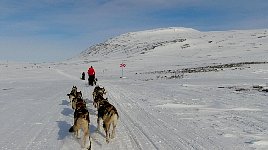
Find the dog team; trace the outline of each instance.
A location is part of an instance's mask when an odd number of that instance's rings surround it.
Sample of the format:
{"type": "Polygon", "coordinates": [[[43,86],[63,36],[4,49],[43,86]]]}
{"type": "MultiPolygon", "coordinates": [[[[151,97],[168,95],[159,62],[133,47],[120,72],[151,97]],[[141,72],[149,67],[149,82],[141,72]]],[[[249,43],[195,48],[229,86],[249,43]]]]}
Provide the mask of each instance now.
{"type": "MultiPolygon", "coordinates": [[[[101,132],[100,131],[100,125],[101,119],[103,122],[103,128],[106,134],[106,142],[109,143],[110,139],[115,137],[115,130],[119,117],[118,113],[116,109],[113,105],[108,102],[108,98],[104,98],[105,94],[106,96],[106,91],[104,87],[101,87],[97,85],[94,89],[92,94],[93,98],[93,104],[95,108],[96,108],[98,113],[97,116],[97,131],[101,132]],[[110,134],[110,129],[112,125],[112,130],[110,134]]],[[[74,112],[74,122],[73,126],[69,129],[69,132],[74,132],[75,137],[79,138],[78,137],[78,132],[81,128],[82,129],[84,136],[83,134],[82,146],[85,147],[87,137],[90,143],[88,149],[91,149],[91,142],[89,124],[90,126],[90,121],[89,112],[86,105],[86,101],[83,99],[81,90],[78,93],[77,87],[73,86],[71,91],[67,96],[69,97],[70,103],[74,112]]]]}

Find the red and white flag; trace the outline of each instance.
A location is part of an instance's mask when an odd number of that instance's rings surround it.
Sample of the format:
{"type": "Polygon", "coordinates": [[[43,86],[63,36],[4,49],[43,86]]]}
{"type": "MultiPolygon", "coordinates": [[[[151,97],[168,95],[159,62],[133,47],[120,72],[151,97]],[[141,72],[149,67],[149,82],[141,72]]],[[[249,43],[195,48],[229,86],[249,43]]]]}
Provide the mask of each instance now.
{"type": "Polygon", "coordinates": [[[121,62],[120,67],[126,67],[126,64],[122,63],[121,62]]]}

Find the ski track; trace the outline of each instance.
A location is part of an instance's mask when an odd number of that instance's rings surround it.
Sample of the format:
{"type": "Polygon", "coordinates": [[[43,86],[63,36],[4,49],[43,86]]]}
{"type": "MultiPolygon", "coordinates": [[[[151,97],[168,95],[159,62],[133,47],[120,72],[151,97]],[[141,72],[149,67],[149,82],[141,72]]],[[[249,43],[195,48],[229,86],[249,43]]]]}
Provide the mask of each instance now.
{"type": "MultiPolygon", "coordinates": [[[[245,98],[237,93],[229,94],[224,93],[222,94],[215,93],[202,98],[197,102],[202,103],[203,99],[208,102],[212,99],[211,104],[215,103],[216,106],[222,106],[234,104],[233,109],[219,109],[207,108],[207,106],[199,108],[195,108],[195,105],[187,105],[194,107],[189,107],[192,112],[191,116],[197,118],[193,120],[186,120],[182,118],[175,117],[168,112],[154,107],[147,103],[142,102],[140,95],[148,95],[143,99],[154,99],[158,96],[161,96],[157,99],[165,99],[162,95],[161,90],[157,91],[152,91],[156,96],[150,95],[150,89],[143,87],[141,91],[134,87],[130,89],[120,85],[106,81],[106,85],[109,93],[109,101],[117,107],[119,112],[121,122],[130,135],[137,149],[206,149],[230,149],[234,148],[239,149],[251,149],[248,145],[254,136],[248,137],[243,136],[253,131],[265,135],[267,122],[261,119],[249,114],[253,114],[253,112],[259,113],[260,110],[254,109],[255,106],[248,104],[241,108],[241,102],[245,98]],[[237,130],[241,137],[227,138],[227,135],[237,130]],[[232,97],[237,97],[238,100],[235,104],[232,97]],[[230,143],[226,146],[223,141],[230,143]],[[219,101],[215,101],[215,97],[218,97],[219,101]],[[246,111],[253,111],[251,113],[247,113],[246,111]],[[235,144],[238,142],[242,144],[239,145],[235,144]],[[240,130],[241,126],[244,130],[240,130]]],[[[202,94],[202,91],[191,88],[181,91],[179,94],[185,93],[189,97],[191,92],[195,93],[198,98],[198,93],[202,94]]],[[[203,87],[205,92],[210,92],[212,87],[207,88],[203,87]]],[[[260,98],[260,102],[264,101],[265,96],[260,98]]],[[[172,99],[173,95],[169,95],[168,99],[172,99]]],[[[218,91],[217,87],[214,87],[216,91],[218,91]]]]}
{"type": "MultiPolygon", "coordinates": [[[[150,112],[141,107],[134,99],[138,97],[133,97],[134,93],[130,96],[125,95],[124,93],[130,93],[130,91],[127,91],[122,88],[119,89],[118,87],[114,88],[110,85],[108,85],[110,98],[117,106],[121,116],[123,116],[120,120],[128,129],[132,129],[135,131],[131,131],[129,136],[134,137],[134,140],[138,147],[142,149],[166,149],[164,148],[173,149],[207,149],[196,142],[190,141],[196,137],[200,137],[200,139],[205,138],[200,135],[194,132],[194,130],[188,132],[194,135],[187,135],[190,137],[186,138],[180,135],[182,134],[174,127],[173,127],[166,122],[156,117],[158,114],[152,115],[156,112],[150,112]],[[124,103],[131,104],[133,111],[139,114],[130,114],[125,108],[124,103]],[[144,143],[149,143],[145,145],[144,143]],[[176,145],[176,147],[172,146],[176,145]],[[143,141],[146,140],[146,142],[143,141]]],[[[209,140],[201,142],[206,142],[206,146],[216,148],[214,149],[219,149],[219,147],[215,147],[215,143],[208,139],[209,140]]],[[[186,126],[182,124],[178,126],[186,126]]]]}

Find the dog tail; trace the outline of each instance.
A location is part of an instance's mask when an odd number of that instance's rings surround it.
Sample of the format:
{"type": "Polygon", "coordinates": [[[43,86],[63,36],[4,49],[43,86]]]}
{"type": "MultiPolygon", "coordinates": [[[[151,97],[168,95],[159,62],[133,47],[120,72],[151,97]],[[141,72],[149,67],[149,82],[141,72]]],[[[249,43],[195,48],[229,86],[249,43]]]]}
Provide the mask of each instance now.
{"type": "Polygon", "coordinates": [[[69,130],[69,132],[74,132],[74,127],[72,126],[69,130]]]}

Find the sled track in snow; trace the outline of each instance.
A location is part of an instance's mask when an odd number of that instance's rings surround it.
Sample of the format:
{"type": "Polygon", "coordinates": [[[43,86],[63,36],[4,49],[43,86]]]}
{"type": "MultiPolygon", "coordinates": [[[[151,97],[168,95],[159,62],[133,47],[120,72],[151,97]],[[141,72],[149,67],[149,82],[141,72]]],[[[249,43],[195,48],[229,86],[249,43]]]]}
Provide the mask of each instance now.
{"type": "MultiPolygon", "coordinates": [[[[122,123],[124,127],[128,130],[129,136],[135,143],[138,149],[199,149],[206,149],[206,146],[216,148],[214,149],[219,149],[223,148],[209,138],[203,138],[206,136],[198,133],[193,130],[188,130],[187,136],[183,134],[170,124],[158,118],[152,114],[155,112],[150,112],[149,110],[145,110],[139,103],[135,102],[135,94],[128,96],[123,93],[132,92],[121,88],[119,89],[113,86],[109,86],[109,99],[112,100],[112,103],[115,103],[118,109],[119,113],[119,119],[122,123]],[[132,112],[137,112],[137,114],[132,114],[126,109],[127,105],[133,106],[134,111],[132,112]],[[200,141],[195,141],[195,137],[199,137],[199,139],[204,139],[200,141]]],[[[183,127],[187,126],[187,124],[179,123],[178,122],[178,126],[183,127]]]]}
{"type": "MultiPolygon", "coordinates": [[[[136,121],[135,122],[132,118],[124,109],[117,101],[117,99],[121,99],[111,94],[114,93],[116,92],[112,92],[109,96],[116,104],[118,108],[121,112],[120,114],[122,117],[122,115],[124,116],[124,120],[122,119],[120,119],[127,128],[131,134],[129,135],[135,142],[139,148],[140,149],[144,149],[141,145],[141,143],[136,139],[140,138],[139,139],[143,136],[145,137],[145,140],[149,141],[149,142],[153,147],[150,148],[158,149],[160,149],[159,148],[151,138],[143,129],[141,125],[136,121]],[[134,131],[132,131],[128,128],[134,128],[130,126],[133,125],[137,131],[135,132],[141,132],[139,133],[141,137],[136,137],[139,135],[135,135],[134,131]],[[128,119],[131,122],[127,122],[128,119]],[[134,137],[136,138],[133,138],[134,137]]],[[[123,95],[121,90],[121,92],[117,91],[117,89],[112,89],[112,91],[116,91],[117,92],[115,93],[120,93],[121,95],[125,100],[129,100],[129,101],[133,102],[133,100],[129,98],[126,98],[126,96],[122,96],[123,95]]],[[[150,115],[150,117],[146,117],[149,118],[151,117],[150,122],[152,122],[159,126],[159,124],[155,122],[156,118],[154,116],[150,115]]],[[[137,108],[141,111],[143,111],[143,114],[147,116],[150,114],[146,112],[140,107],[137,108]]],[[[122,102],[122,99],[121,100],[122,102]]]]}
{"type": "Polygon", "coordinates": [[[154,143],[142,129],[139,125],[132,119],[131,118],[124,110],[124,108],[115,100],[117,99],[113,94],[109,94],[109,99],[113,100],[114,103],[116,103],[116,106],[119,112],[121,112],[119,116],[119,120],[123,123],[122,125],[126,128],[128,133],[131,133],[128,136],[133,140],[135,144],[138,148],[139,149],[143,149],[142,145],[141,144],[138,140],[138,138],[145,137],[145,140],[150,142],[153,147],[153,148],[158,149],[158,148],[154,143]],[[134,127],[130,127],[131,124],[134,125],[135,129],[139,132],[141,132],[137,134],[141,135],[141,137],[137,137],[134,133],[136,131],[133,131],[130,129],[134,127]],[[129,120],[129,122],[126,121],[129,120]]]}

